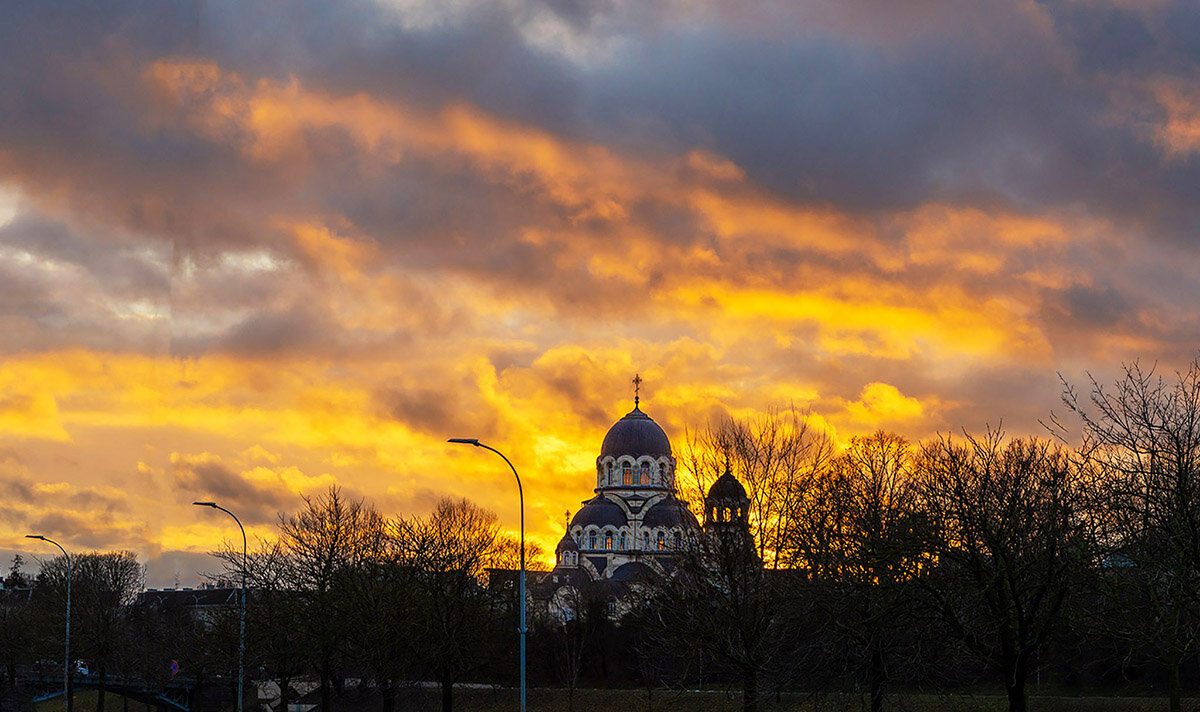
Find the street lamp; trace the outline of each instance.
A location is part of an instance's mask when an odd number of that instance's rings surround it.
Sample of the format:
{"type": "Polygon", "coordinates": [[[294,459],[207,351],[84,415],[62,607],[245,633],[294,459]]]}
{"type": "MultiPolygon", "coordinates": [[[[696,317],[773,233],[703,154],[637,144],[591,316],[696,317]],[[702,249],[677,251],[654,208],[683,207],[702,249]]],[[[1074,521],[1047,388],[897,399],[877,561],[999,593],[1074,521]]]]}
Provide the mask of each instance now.
{"type": "Polygon", "coordinates": [[[192,505],[208,507],[222,511],[231,516],[239,526],[243,540],[243,554],[241,572],[239,645],[238,695],[237,704],[237,712],[243,712],[244,692],[245,627],[246,592],[247,542],[245,530],[237,516],[230,511],[213,502],[196,502],[192,505]]]}
{"type": "Polygon", "coordinates": [[[50,543],[59,548],[62,552],[66,561],[66,618],[64,676],[64,707],[69,712],[73,709],[69,683],[70,677],[70,628],[72,563],[69,555],[63,547],[57,542],[42,535],[29,534],[25,537],[50,543]]]}
{"type": "Polygon", "coordinates": [[[500,456],[508,465],[512,471],[517,481],[520,504],[520,563],[519,596],[520,623],[519,627],[520,641],[520,712],[526,712],[526,603],[525,582],[526,576],[525,553],[525,524],[523,494],[523,490],[519,476],[515,468],[506,456],[499,451],[473,438],[452,438],[447,441],[453,443],[471,445],[489,450],[500,456]]]}

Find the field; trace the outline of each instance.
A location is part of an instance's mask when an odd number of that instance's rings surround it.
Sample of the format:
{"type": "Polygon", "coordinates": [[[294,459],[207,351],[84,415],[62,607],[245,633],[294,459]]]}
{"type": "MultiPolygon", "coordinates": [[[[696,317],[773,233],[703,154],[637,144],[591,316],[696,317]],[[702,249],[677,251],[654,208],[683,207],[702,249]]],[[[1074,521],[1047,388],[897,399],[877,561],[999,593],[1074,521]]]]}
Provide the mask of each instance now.
{"type": "MultiPolygon", "coordinates": [[[[625,690],[598,690],[588,689],[575,692],[574,709],[578,712],[740,712],[740,697],[723,691],[625,690]]],[[[1167,703],[1164,698],[1144,697],[1075,697],[1031,696],[1030,712],[1167,712],[1167,703]]],[[[1004,712],[1006,705],[1003,696],[898,694],[888,699],[887,709],[898,712],[1004,712]]],[[[867,698],[853,695],[812,695],[787,694],[763,700],[761,712],[853,712],[869,709],[867,698]]],[[[471,688],[454,690],[454,709],[463,712],[511,712],[518,708],[518,692],[512,689],[471,688]]],[[[440,712],[440,697],[436,689],[412,688],[402,692],[397,699],[396,712],[440,712]]],[[[567,691],[556,689],[533,689],[528,692],[527,707],[529,712],[564,712],[570,708],[567,691]]],[[[380,712],[382,707],[378,698],[349,695],[335,702],[335,712],[380,712]]],[[[118,694],[108,693],[104,712],[154,712],[132,700],[126,708],[118,694]]],[[[96,712],[96,692],[80,692],[76,697],[75,712],[96,712]]],[[[37,705],[34,712],[63,712],[61,700],[55,699],[37,705]]],[[[1183,711],[1200,712],[1200,698],[1184,699],[1183,711]]]]}

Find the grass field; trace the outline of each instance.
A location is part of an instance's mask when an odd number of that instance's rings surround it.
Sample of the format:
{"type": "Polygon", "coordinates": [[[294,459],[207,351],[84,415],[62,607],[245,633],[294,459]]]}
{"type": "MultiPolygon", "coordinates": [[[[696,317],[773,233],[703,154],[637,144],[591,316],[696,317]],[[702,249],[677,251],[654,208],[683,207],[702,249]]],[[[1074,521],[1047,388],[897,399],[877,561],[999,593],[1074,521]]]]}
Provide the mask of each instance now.
{"type": "MultiPolygon", "coordinates": [[[[740,696],[721,691],[623,690],[588,690],[576,690],[574,704],[575,712],[737,712],[741,710],[740,696]]],[[[1167,712],[1166,698],[1140,697],[1075,697],[1033,696],[1030,700],[1031,712],[1167,712]]],[[[1004,712],[1007,703],[1002,696],[897,694],[888,699],[887,709],[898,712],[1004,712]]],[[[786,694],[778,698],[772,696],[762,701],[761,712],[855,712],[869,708],[867,698],[854,695],[814,695],[786,694]]],[[[518,693],[513,688],[498,689],[455,689],[453,709],[463,712],[512,712],[518,708],[518,693]]],[[[415,688],[403,691],[398,697],[396,712],[440,712],[440,697],[437,689],[415,688]]],[[[570,706],[566,690],[534,689],[528,692],[528,712],[566,712],[570,706]]],[[[379,698],[350,695],[337,701],[334,712],[382,712],[379,698]]],[[[132,700],[127,708],[119,695],[110,692],[106,696],[104,712],[154,712],[132,700]]],[[[96,712],[97,693],[90,691],[76,694],[75,712],[96,712]]],[[[37,704],[34,712],[63,712],[61,698],[37,704]]],[[[1200,698],[1184,699],[1183,710],[1190,712],[1200,712],[1200,698]]]]}

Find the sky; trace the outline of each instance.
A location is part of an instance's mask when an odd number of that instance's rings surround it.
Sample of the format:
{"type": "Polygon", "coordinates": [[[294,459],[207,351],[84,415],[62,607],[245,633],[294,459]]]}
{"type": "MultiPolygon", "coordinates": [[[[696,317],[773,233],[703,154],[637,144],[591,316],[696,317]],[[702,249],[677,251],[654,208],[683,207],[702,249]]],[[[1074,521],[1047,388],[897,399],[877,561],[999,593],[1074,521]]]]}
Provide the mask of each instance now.
{"type": "Polygon", "coordinates": [[[217,566],[207,552],[240,538],[230,518],[189,503],[211,498],[239,514],[253,541],[273,535],[278,516],[335,485],[389,515],[422,516],[442,497],[470,497],[515,532],[520,518],[512,475],[491,452],[445,443],[448,437],[477,437],[505,452],[523,476],[529,539],[552,552],[567,515],[592,494],[595,460],[606,429],[633,406],[632,376],[640,373],[642,405],[682,451],[688,433],[717,420],[797,407],[839,442],[883,428],[914,440],[1001,425],[1012,435],[1044,433],[1039,421],[1061,410],[1062,382],[1106,381],[1136,358],[1168,375],[1196,358],[1200,318],[1200,6],[1165,0],[763,0],[265,0],[254,2],[0,0],[0,446],[0,554],[47,558],[58,550],[22,536],[42,533],[74,551],[132,549],[147,566],[147,586],[195,585],[217,566]]]}

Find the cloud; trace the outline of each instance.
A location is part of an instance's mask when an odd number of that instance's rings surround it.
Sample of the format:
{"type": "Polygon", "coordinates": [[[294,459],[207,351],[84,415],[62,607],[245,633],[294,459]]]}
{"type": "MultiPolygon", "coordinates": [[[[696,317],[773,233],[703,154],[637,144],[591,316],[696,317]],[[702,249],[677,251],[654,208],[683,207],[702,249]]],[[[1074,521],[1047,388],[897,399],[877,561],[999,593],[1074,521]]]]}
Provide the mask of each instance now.
{"type": "Polygon", "coordinates": [[[1003,420],[1011,432],[1034,432],[1059,395],[1054,371],[1080,372],[1140,356],[1182,364],[1195,350],[1198,198],[1195,71],[1200,23],[1187,3],[866,1],[782,3],[519,0],[430,4],[422,0],[176,5],[117,1],[80,7],[52,1],[12,7],[0,35],[0,90],[0,453],[0,491],[9,494],[0,529],[16,536],[35,523],[87,545],[133,548],[182,563],[228,534],[228,523],[202,520],[189,504],[202,496],[234,502],[256,536],[271,536],[275,514],[337,482],[394,514],[424,511],[442,495],[476,497],[510,526],[519,519],[504,463],[445,443],[447,436],[483,437],[511,456],[528,486],[531,536],[549,550],[561,534],[561,511],[588,494],[596,453],[607,427],[630,408],[630,377],[644,376],[643,405],[674,439],[724,413],[746,418],[776,405],[808,408],[842,438],[890,427],[911,438],[1003,420]]]}

